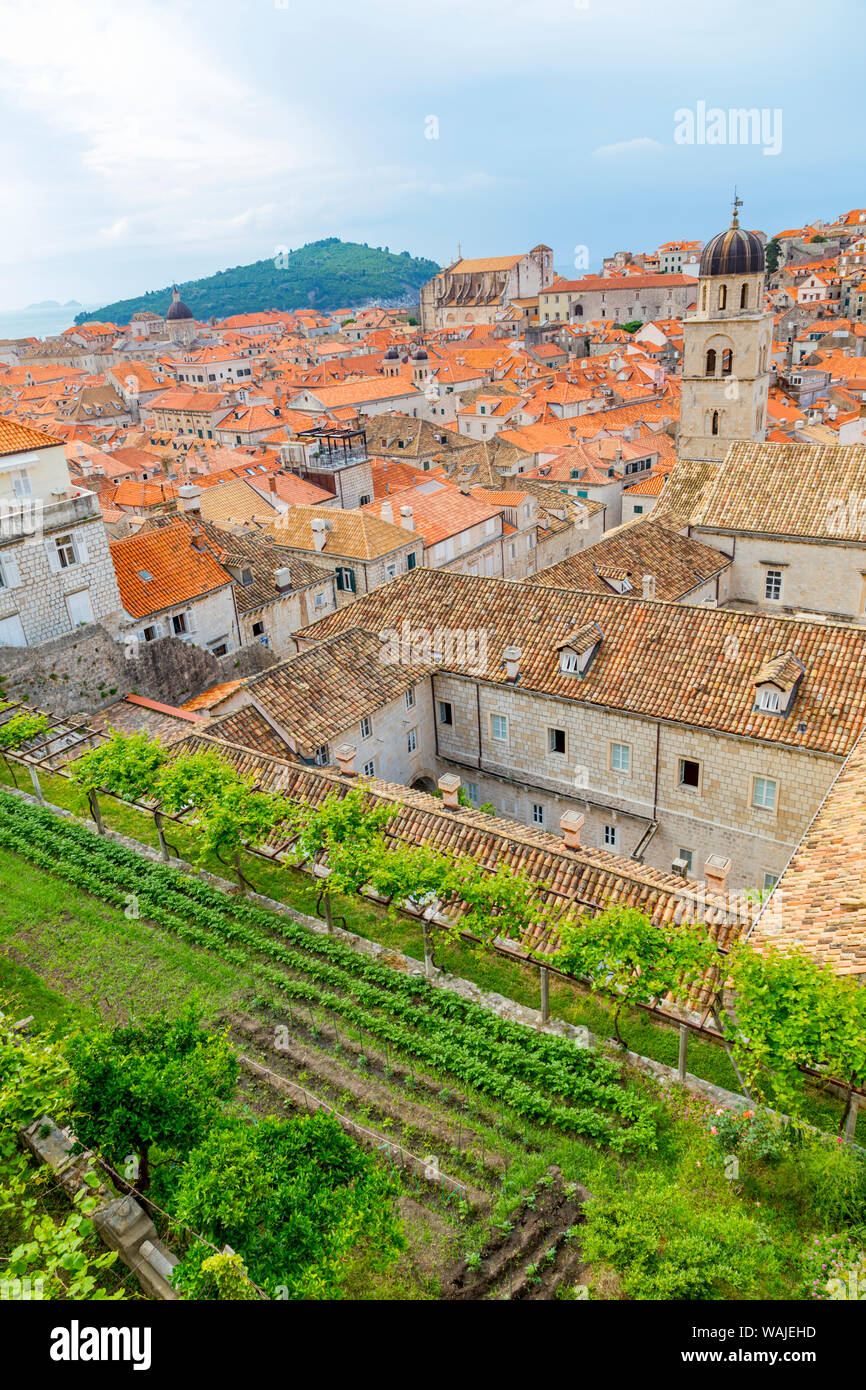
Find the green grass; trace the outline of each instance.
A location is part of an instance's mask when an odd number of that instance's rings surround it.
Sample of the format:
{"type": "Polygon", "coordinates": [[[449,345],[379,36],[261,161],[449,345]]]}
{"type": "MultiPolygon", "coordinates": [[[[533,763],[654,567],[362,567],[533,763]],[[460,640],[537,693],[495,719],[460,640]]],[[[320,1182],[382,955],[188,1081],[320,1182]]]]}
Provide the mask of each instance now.
{"type": "Polygon", "coordinates": [[[0,983],[15,999],[19,1016],[33,1014],[39,1027],[60,1027],[63,1032],[101,1017],[121,1022],[137,1014],[177,1011],[191,993],[197,994],[209,1015],[232,1005],[245,995],[252,983],[243,971],[156,930],[146,922],[127,919],[122,912],[81,894],[72,899],[68,885],[0,848],[0,983]]]}
{"type": "MultiPolygon", "coordinates": [[[[435,960],[443,969],[529,1007],[540,1008],[538,970],[465,942],[438,940],[435,960]]],[[[407,917],[387,911],[363,899],[353,898],[335,903],[335,918],[350,931],[417,958],[424,958],[420,924],[407,917]]],[[[243,868],[257,891],[315,917],[317,887],[306,873],[250,855],[243,855],[243,868]]],[[[582,985],[552,978],[550,985],[550,1016],[587,1029],[604,1039],[613,1035],[612,1012],[601,998],[590,994],[582,985]]],[[[653,1021],[641,1011],[622,1010],[619,1030],[630,1051],[670,1066],[677,1066],[679,1030],[653,1021]]],[[[742,1090],[724,1047],[692,1033],[688,1041],[688,1072],[715,1085],[737,1093],[742,1090]]],[[[107,795],[99,796],[105,826],[157,849],[159,842],[153,818],[107,795]]],[[[46,801],[90,819],[86,796],[67,778],[40,772],[40,780],[46,801]]],[[[835,1134],[842,1114],[842,1101],[811,1087],[807,1089],[803,1118],[835,1134]]],[[[166,837],[181,858],[195,861],[197,835],[188,827],[166,821],[166,837]]],[[[220,877],[233,878],[230,867],[210,855],[201,866],[220,877]]],[[[860,1109],[856,1139],[866,1146],[866,1109],[860,1109]]],[[[21,789],[32,791],[27,771],[20,767],[15,770],[21,789]]],[[[7,767],[0,761],[0,783],[9,781],[7,767]]]]}

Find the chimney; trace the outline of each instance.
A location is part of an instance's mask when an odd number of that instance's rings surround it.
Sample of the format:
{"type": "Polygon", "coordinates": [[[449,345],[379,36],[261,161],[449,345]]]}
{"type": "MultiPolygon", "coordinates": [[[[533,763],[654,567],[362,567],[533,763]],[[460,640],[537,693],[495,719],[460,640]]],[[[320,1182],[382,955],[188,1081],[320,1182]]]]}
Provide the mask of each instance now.
{"type": "Polygon", "coordinates": [[[563,832],[566,849],[578,849],[581,845],[581,831],[585,820],[585,816],[573,810],[569,810],[560,817],[560,827],[563,832]]]}
{"type": "Polygon", "coordinates": [[[268,482],[268,489],[271,494],[277,494],[277,483],[276,476],[273,472],[269,477],[268,482]]]}
{"type": "Polygon", "coordinates": [[[671,867],[673,874],[682,878],[687,878],[688,864],[687,859],[681,858],[677,858],[672,861],[671,867]]]}
{"type": "Polygon", "coordinates": [[[282,593],[289,591],[292,587],[291,569],[287,566],[283,566],[274,571],[274,581],[277,592],[282,593]]]}
{"type": "Polygon", "coordinates": [[[438,788],[442,793],[443,803],[446,809],[459,809],[459,793],[461,785],[461,777],[455,774],[446,774],[438,779],[438,788]]]}
{"type": "Polygon", "coordinates": [[[389,523],[393,523],[394,519],[393,508],[390,500],[387,499],[382,502],[380,509],[380,516],[382,520],[389,523]]]}
{"type": "Polygon", "coordinates": [[[720,855],[713,854],[708,857],[704,866],[705,884],[707,891],[721,894],[725,892],[726,882],[732,866],[730,859],[720,855]]]}
{"type": "Polygon", "coordinates": [[[517,681],[519,673],[519,664],[522,654],[522,648],[515,646],[508,646],[503,650],[503,655],[506,671],[506,680],[513,683],[517,681]]]}
{"type": "Polygon", "coordinates": [[[200,512],[200,504],[201,490],[199,486],[195,484],[184,484],[178,490],[178,498],[181,505],[181,509],[185,512],[200,512]]]}
{"type": "Polygon", "coordinates": [[[648,574],[642,575],[642,597],[645,599],[654,599],[656,591],[656,584],[654,575],[648,574]]]}
{"type": "Polygon", "coordinates": [[[197,526],[192,533],[192,546],[198,551],[204,551],[207,547],[206,538],[197,526]]]}
{"type": "Polygon", "coordinates": [[[316,517],[311,520],[311,525],[315,550],[319,552],[323,551],[327,540],[326,523],[324,518],[316,517]]]}
{"type": "Polygon", "coordinates": [[[407,504],[401,506],[400,511],[401,520],[400,524],[406,529],[414,532],[415,526],[412,506],[407,504]]]}
{"type": "Polygon", "coordinates": [[[356,750],[353,745],[343,744],[335,750],[335,754],[341,775],[348,777],[352,777],[357,775],[354,767],[354,762],[356,750]]]}

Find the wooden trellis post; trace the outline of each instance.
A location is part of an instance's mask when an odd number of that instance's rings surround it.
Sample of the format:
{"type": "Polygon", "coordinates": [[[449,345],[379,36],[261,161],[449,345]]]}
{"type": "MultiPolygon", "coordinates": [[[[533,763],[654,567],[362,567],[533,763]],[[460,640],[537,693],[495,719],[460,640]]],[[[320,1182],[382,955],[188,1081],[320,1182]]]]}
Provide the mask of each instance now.
{"type": "Polygon", "coordinates": [[[34,792],[40,802],[44,804],[44,797],[36,768],[30,764],[29,770],[34,792]]]}
{"type": "Polygon", "coordinates": [[[540,979],[541,1001],[541,1015],[542,1023],[547,1023],[550,1017],[549,998],[549,972],[546,967],[541,966],[539,971],[540,979]]]}
{"type": "Polygon", "coordinates": [[[684,1084],[686,1079],[687,1071],[687,1051],[689,1032],[687,1025],[681,1023],[679,1031],[678,1070],[677,1077],[679,1082],[684,1084]]]}
{"type": "Polygon", "coordinates": [[[96,825],[98,833],[105,836],[105,828],[102,817],[97,795],[95,790],[88,790],[88,801],[92,817],[96,825]]]}

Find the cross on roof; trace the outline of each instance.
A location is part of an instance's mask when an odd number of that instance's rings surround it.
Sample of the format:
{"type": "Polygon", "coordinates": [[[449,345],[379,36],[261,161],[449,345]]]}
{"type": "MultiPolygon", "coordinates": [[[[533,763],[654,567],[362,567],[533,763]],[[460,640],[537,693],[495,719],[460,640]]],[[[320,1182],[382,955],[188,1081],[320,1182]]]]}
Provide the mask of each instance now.
{"type": "Polygon", "coordinates": [[[735,187],[733,205],[733,213],[732,226],[738,226],[738,211],[743,205],[743,201],[738,197],[736,185],[735,187]]]}

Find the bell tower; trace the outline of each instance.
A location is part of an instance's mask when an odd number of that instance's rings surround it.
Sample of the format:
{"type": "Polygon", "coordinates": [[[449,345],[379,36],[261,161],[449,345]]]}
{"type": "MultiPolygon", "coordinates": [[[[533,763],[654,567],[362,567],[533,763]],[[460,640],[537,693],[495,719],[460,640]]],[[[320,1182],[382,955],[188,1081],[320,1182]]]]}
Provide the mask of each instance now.
{"type": "Polygon", "coordinates": [[[738,211],[742,205],[735,193],[732,225],[707,243],[701,256],[696,309],[683,323],[683,357],[681,411],[678,439],[679,458],[722,460],[734,440],[764,440],[772,342],[772,316],[763,309],[765,260],[763,246],[757,234],[740,229],[738,211]]]}

